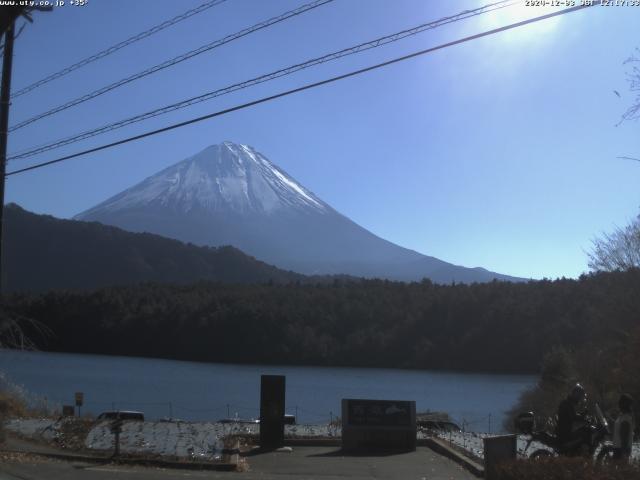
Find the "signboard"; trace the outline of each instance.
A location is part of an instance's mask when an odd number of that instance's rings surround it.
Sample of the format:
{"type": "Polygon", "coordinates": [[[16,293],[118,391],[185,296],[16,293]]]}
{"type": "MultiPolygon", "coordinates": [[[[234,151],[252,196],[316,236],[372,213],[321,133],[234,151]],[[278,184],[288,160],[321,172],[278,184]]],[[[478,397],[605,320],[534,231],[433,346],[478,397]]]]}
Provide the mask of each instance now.
{"type": "Polygon", "coordinates": [[[84,397],[83,392],[76,392],[75,395],[75,405],[79,407],[81,407],[83,404],[83,399],[84,397]]]}
{"type": "Polygon", "coordinates": [[[373,400],[351,400],[348,404],[348,416],[350,425],[367,426],[409,426],[411,423],[411,402],[405,401],[394,402],[373,400]]]}
{"type": "Polygon", "coordinates": [[[343,450],[359,450],[412,451],[416,449],[416,437],[417,433],[415,407],[415,401],[402,401],[359,399],[342,399],[342,436],[343,450]]]}
{"type": "Polygon", "coordinates": [[[284,446],[284,425],[285,403],[285,376],[273,375],[261,375],[261,382],[260,407],[260,446],[263,448],[278,448],[284,446]]]}

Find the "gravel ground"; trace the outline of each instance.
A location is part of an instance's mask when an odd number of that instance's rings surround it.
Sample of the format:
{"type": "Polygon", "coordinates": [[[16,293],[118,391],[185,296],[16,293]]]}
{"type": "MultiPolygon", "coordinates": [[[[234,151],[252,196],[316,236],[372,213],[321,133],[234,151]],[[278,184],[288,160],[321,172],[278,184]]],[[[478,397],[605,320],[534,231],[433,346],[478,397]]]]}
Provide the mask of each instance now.
{"type": "MultiPolygon", "coordinates": [[[[139,422],[131,421],[124,423],[120,437],[122,453],[166,456],[182,458],[194,458],[210,461],[219,460],[224,446],[223,439],[230,435],[259,435],[259,425],[244,423],[225,423],[170,421],[151,421],[139,422]]],[[[6,428],[26,438],[64,445],[77,445],[79,441],[64,440],[64,434],[70,428],[63,422],[46,419],[14,419],[7,422],[6,428]]],[[[483,458],[483,438],[492,435],[472,432],[426,432],[421,430],[417,433],[419,439],[434,435],[463,449],[479,459],[483,458]]],[[[89,427],[84,442],[84,449],[98,451],[112,451],[114,447],[114,436],[110,430],[110,421],[96,422],[89,427]]],[[[341,428],[327,425],[286,425],[285,434],[288,438],[341,437],[341,428]]],[[[528,449],[524,450],[529,437],[519,434],[517,444],[518,454],[526,456],[539,449],[551,449],[538,442],[533,442],[528,449]]],[[[640,459],[640,442],[633,445],[633,458],[640,459]]]]}
{"type": "MultiPolygon", "coordinates": [[[[484,458],[483,438],[493,436],[489,434],[469,432],[464,433],[460,432],[440,432],[435,435],[442,439],[468,451],[474,456],[480,459],[484,458]]],[[[517,444],[518,454],[522,456],[528,456],[536,450],[541,449],[552,451],[550,448],[539,442],[532,442],[526,452],[524,450],[529,437],[525,435],[518,435],[517,444]]],[[[640,443],[633,443],[632,456],[636,460],[640,459],[640,443]]],[[[418,439],[422,435],[419,432],[418,439]]]]}
{"type": "Polygon", "coordinates": [[[17,433],[25,437],[48,441],[52,441],[55,437],[56,433],[53,427],[54,425],[54,421],[50,419],[43,419],[30,418],[26,419],[9,419],[5,424],[5,428],[9,431],[17,433]]]}
{"type": "MultiPolygon", "coordinates": [[[[120,449],[123,454],[141,454],[215,461],[220,459],[223,447],[223,438],[231,435],[255,435],[259,433],[259,424],[170,421],[148,421],[142,422],[130,421],[123,424],[120,436],[120,449]]],[[[76,439],[64,438],[64,433],[70,431],[68,422],[46,419],[12,419],[6,423],[6,429],[26,438],[72,448],[71,445],[94,451],[113,451],[116,437],[111,433],[109,421],[96,422],[88,428],[80,442],[76,439]]],[[[324,425],[286,425],[284,434],[289,437],[332,437],[341,435],[340,428],[324,425]]]]}

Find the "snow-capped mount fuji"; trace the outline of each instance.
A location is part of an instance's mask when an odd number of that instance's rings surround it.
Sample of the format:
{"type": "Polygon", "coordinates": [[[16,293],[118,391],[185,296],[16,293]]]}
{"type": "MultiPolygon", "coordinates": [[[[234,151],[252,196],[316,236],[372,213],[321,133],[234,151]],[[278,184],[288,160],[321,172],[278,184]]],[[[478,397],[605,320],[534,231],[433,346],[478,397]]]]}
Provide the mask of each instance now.
{"type": "Polygon", "coordinates": [[[230,213],[241,216],[256,214],[270,214],[283,209],[302,211],[306,209],[324,213],[329,207],[293,180],[287,174],[250,147],[226,142],[222,144],[210,146],[199,153],[166,169],[78,216],[82,217],[96,213],[115,213],[143,207],[162,207],[187,214],[194,211],[203,210],[211,212],[230,213]]]}
{"type": "Polygon", "coordinates": [[[250,146],[225,142],[207,148],[199,153],[163,170],[100,204],[76,216],[75,220],[96,221],[136,232],[145,231],[200,245],[232,245],[265,262],[306,274],[341,274],[407,280],[418,280],[426,277],[438,282],[461,282],[488,281],[494,279],[519,280],[478,268],[471,269],[454,265],[399,246],[378,237],[339,213],[250,146]]]}

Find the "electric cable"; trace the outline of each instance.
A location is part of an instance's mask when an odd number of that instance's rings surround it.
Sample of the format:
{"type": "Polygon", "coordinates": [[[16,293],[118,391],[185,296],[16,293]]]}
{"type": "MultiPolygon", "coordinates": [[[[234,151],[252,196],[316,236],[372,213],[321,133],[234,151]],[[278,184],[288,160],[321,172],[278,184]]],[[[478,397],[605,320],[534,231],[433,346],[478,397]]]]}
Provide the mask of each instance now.
{"type": "Polygon", "coordinates": [[[193,16],[203,12],[228,0],[211,0],[166,21],[97,53],[83,59],[73,64],[43,78],[13,93],[11,97],[15,98],[27,93],[45,84],[62,77],[80,68],[116,52],[121,49],[134,43],[150,36],[193,16]]]}
{"type": "Polygon", "coordinates": [[[269,81],[292,74],[311,67],[375,48],[448,24],[511,6],[522,1],[519,0],[503,0],[471,10],[467,10],[457,14],[419,25],[415,27],[369,41],[296,64],[238,83],[196,96],[140,114],[68,137],[10,154],[8,157],[8,161],[26,158],[74,143],[167,113],[184,108],[269,81]]]}
{"type": "Polygon", "coordinates": [[[335,1],[333,0],[314,0],[314,1],[297,8],[234,33],[168,60],[105,86],[46,111],[29,118],[9,128],[9,132],[17,130],[45,118],[95,98],[115,89],[145,77],[158,72],[233,41],[316,8],[320,6],[335,1]]]}
{"type": "Polygon", "coordinates": [[[598,4],[594,3],[576,6],[518,22],[462,38],[422,50],[367,67],[282,92],[222,110],[137,135],[48,161],[6,173],[5,177],[41,168],[92,153],[100,151],[162,133],[250,107],[341,80],[352,77],[413,58],[456,45],[505,31],[550,18],[588,8],[598,4]]]}

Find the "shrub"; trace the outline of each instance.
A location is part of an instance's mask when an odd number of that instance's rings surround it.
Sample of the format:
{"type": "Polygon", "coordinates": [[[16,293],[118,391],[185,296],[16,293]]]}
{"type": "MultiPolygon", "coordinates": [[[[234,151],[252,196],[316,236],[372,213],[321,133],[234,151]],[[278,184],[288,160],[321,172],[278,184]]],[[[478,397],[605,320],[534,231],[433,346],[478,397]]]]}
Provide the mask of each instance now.
{"type": "Polygon", "coordinates": [[[17,388],[7,381],[3,374],[0,371],[0,442],[3,442],[5,438],[4,428],[4,424],[7,418],[14,417],[26,416],[28,411],[26,402],[20,391],[17,388]]]}
{"type": "Polygon", "coordinates": [[[530,460],[520,460],[504,464],[498,467],[498,473],[497,480],[636,480],[640,479],[640,468],[638,464],[619,463],[605,466],[595,466],[591,460],[583,458],[569,458],[559,457],[550,459],[530,460]]]}
{"type": "Polygon", "coordinates": [[[5,419],[11,417],[24,417],[27,413],[27,407],[23,398],[12,392],[6,391],[0,391],[0,419],[5,419]]]}

